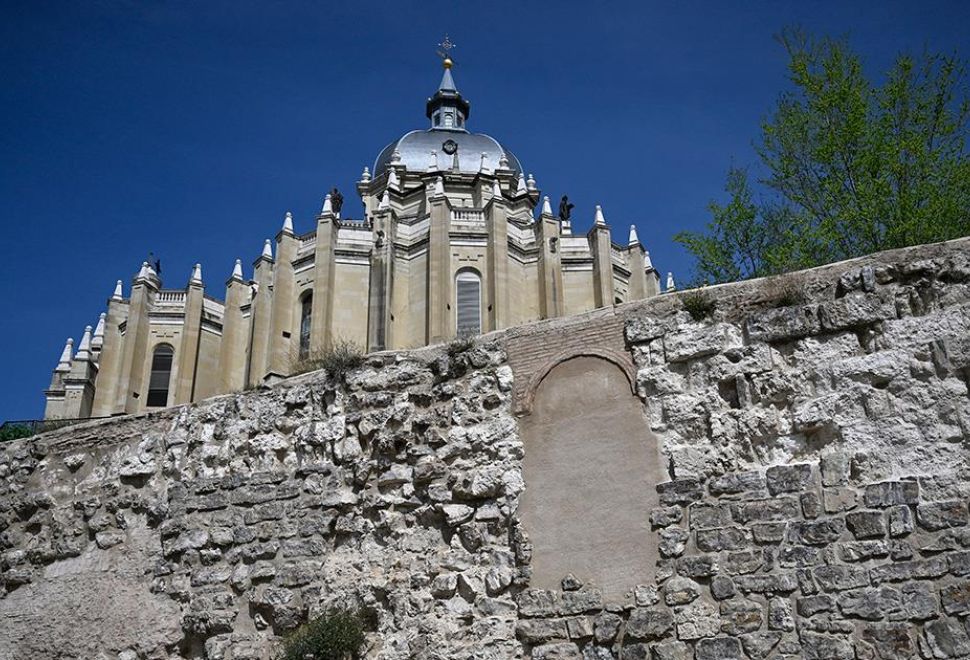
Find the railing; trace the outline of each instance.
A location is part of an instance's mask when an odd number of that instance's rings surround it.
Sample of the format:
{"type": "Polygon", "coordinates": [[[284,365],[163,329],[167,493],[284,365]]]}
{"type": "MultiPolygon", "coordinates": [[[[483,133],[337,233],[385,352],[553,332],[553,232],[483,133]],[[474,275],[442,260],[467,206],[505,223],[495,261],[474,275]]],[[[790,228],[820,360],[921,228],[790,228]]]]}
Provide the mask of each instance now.
{"type": "Polygon", "coordinates": [[[452,222],[483,223],[485,220],[484,209],[460,208],[452,209],[452,222]]]}
{"type": "Polygon", "coordinates": [[[156,299],[156,303],[165,304],[184,304],[186,299],[186,292],[182,290],[162,290],[157,293],[156,299]]]}
{"type": "Polygon", "coordinates": [[[223,302],[205,295],[203,299],[203,310],[208,313],[215,316],[221,317],[224,315],[225,307],[223,302]]]}
{"type": "Polygon", "coordinates": [[[108,415],[99,417],[54,419],[42,420],[15,420],[3,422],[0,426],[0,442],[9,441],[29,437],[37,434],[62,428],[76,424],[93,420],[108,419],[108,415]]]}
{"type": "Polygon", "coordinates": [[[357,220],[355,219],[348,218],[346,219],[337,219],[337,227],[358,228],[370,228],[370,222],[366,219],[357,220]]]}
{"type": "Polygon", "coordinates": [[[611,244],[611,260],[612,262],[622,266],[626,266],[626,259],[621,250],[616,246],[611,244]]]}
{"type": "Polygon", "coordinates": [[[300,246],[301,249],[306,247],[315,246],[317,236],[315,231],[300,237],[299,236],[300,246]]]}

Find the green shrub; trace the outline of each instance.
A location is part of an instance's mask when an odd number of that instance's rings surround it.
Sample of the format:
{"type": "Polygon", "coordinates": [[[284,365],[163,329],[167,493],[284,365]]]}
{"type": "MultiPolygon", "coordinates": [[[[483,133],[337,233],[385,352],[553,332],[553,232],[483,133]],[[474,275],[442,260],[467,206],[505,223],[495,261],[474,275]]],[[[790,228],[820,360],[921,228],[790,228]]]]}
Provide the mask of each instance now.
{"type": "Polygon", "coordinates": [[[361,348],[353,342],[346,340],[337,340],[332,346],[321,351],[313,352],[295,361],[291,375],[295,375],[317,370],[324,369],[336,378],[341,378],[347,373],[363,364],[364,360],[364,354],[361,348]]]}
{"type": "Polygon", "coordinates": [[[8,424],[0,428],[0,442],[9,441],[28,437],[34,434],[33,433],[29,426],[21,424],[8,424]]]}
{"type": "Polygon", "coordinates": [[[360,613],[354,610],[334,608],[306,623],[285,637],[282,650],[278,660],[346,660],[357,659],[364,642],[364,625],[360,613]]]}
{"type": "Polygon", "coordinates": [[[682,301],[682,305],[694,321],[701,321],[711,317],[716,307],[715,301],[706,294],[698,292],[683,294],[682,301]]]}

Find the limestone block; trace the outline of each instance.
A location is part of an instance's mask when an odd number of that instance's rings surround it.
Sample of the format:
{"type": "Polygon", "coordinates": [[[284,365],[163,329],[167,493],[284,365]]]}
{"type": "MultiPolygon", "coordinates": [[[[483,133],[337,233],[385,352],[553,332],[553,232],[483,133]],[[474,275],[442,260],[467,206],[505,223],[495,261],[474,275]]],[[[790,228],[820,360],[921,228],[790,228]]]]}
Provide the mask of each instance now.
{"type": "Polygon", "coordinates": [[[698,642],[695,648],[695,656],[696,660],[745,660],[745,656],[742,650],[741,644],[739,638],[729,637],[714,637],[716,638],[703,639],[698,642]]]}
{"type": "Polygon", "coordinates": [[[743,649],[752,660],[764,660],[769,657],[781,639],[781,633],[773,632],[757,632],[739,636],[743,649]]]}
{"type": "Polygon", "coordinates": [[[735,325],[723,323],[718,323],[708,326],[680,328],[677,332],[669,333],[663,338],[667,362],[674,363],[695,359],[716,354],[729,349],[738,348],[742,345],[741,333],[735,325]]]}
{"type": "Polygon", "coordinates": [[[915,481],[892,481],[868,485],[865,490],[865,500],[866,506],[877,508],[882,507],[887,507],[904,504],[909,505],[917,504],[919,500],[919,484],[915,481]]]}
{"type": "Polygon", "coordinates": [[[858,511],[845,514],[845,520],[848,528],[855,538],[860,539],[885,537],[886,531],[886,526],[885,519],[881,511],[858,511]]]}
{"type": "Polygon", "coordinates": [[[802,650],[806,660],[854,660],[855,654],[852,645],[844,638],[804,631],[800,635],[802,650]]]}
{"type": "Polygon", "coordinates": [[[532,660],[583,660],[582,654],[576,644],[569,642],[560,642],[559,643],[545,644],[532,649],[532,660]]]}
{"type": "Polygon", "coordinates": [[[931,531],[936,531],[949,528],[966,526],[968,521],[967,503],[959,500],[928,503],[919,504],[916,508],[916,521],[921,528],[931,531]]]}
{"type": "Polygon", "coordinates": [[[563,619],[523,619],[516,624],[516,634],[519,639],[530,644],[541,644],[558,639],[568,639],[567,622],[563,619]]]}
{"type": "Polygon", "coordinates": [[[960,619],[950,618],[944,618],[927,623],[924,629],[927,646],[931,657],[935,659],[942,659],[963,657],[970,654],[970,638],[960,619]]]}
{"type": "Polygon", "coordinates": [[[944,611],[949,615],[958,615],[970,613],[970,582],[966,581],[962,581],[957,583],[945,586],[940,591],[941,604],[944,611]]]}
{"type": "Polygon", "coordinates": [[[896,310],[892,299],[887,296],[883,296],[860,294],[851,294],[837,300],[824,303],[819,307],[819,315],[821,322],[821,328],[826,331],[832,331],[869,324],[888,319],[896,318],[896,310]]]}
{"type": "Polygon", "coordinates": [[[674,618],[677,637],[683,641],[695,640],[707,637],[712,637],[718,633],[720,626],[720,619],[717,606],[703,601],[697,601],[688,605],[675,609],[674,618]]]}
{"type": "Polygon", "coordinates": [[[628,617],[625,629],[625,635],[637,640],[662,640],[673,628],[673,616],[669,609],[657,607],[653,608],[635,608],[628,617]]]}
{"type": "Polygon", "coordinates": [[[748,599],[739,597],[725,600],[720,603],[720,611],[721,619],[720,630],[728,635],[737,636],[741,634],[757,631],[764,622],[764,613],[763,608],[760,604],[748,599]]]}
{"type": "Polygon", "coordinates": [[[789,341],[818,333],[821,327],[818,314],[818,306],[814,304],[801,306],[762,310],[754,313],[745,320],[745,333],[751,342],[770,342],[789,341]]]}
{"type": "Polygon", "coordinates": [[[663,586],[664,598],[664,602],[668,605],[672,606],[677,605],[684,605],[693,601],[700,595],[700,590],[698,585],[692,580],[682,577],[676,577],[671,579],[663,586]]]}
{"type": "Polygon", "coordinates": [[[812,481],[812,465],[804,464],[788,465],[772,466],[766,470],[766,484],[769,491],[773,496],[781,493],[798,492],[810,485],[812,481]]]}

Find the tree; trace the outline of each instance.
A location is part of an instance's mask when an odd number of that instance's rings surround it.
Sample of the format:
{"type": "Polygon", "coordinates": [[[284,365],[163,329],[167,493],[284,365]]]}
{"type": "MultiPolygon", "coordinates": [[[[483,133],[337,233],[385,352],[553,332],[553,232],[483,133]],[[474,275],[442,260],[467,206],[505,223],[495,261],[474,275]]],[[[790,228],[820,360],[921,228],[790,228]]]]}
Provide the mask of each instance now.
{"type": "Polygon", "coordinates": [[[965,86],[965,64],[954,55],[924,53],[918,57],[900,54],[879,88],[863,74],[862,62],[843,39],[816,39],[792,28],[778,37],[789,58],[788,71],[794,89],[781,95],[772,114],[762,122],[760,142],[755,145],[763,175],[757,182],[758,202],[746,169],[729,168],[726,187],[729,203],[710,202],[711,218],[704,232],[681,232],[674,237],[696,258],[696,277],[702,282],[722,282],[804,268],[886,249],[949,239],[970,234],[970,159],[966,147],[970,109],[965,86]]]}

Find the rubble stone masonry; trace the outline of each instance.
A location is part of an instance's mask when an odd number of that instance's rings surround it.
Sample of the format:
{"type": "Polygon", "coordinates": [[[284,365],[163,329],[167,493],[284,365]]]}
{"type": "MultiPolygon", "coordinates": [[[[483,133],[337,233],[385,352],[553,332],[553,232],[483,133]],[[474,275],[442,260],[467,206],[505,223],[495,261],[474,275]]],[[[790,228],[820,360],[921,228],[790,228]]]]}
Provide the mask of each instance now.
{"type": "MultiPolygon", "coordinates": [[[[271,658],[280,636],[334,603],[358,607],[368,622],[366,657],[388,659],[761,660],[765,659],[854,660],[970,657],[970,396],[970,239],[885,253],[780,277],[672,294],[487,335],[474,344],[370,355],[363,367],[339,378],[320,372],[162,412],[76,426],[0,447],[0,660],[231,660],[271,658]],[[585,395],[570,399],[571,414],[609,420],[613,405],[642,411],[644,438],[611,437],[611,460],[623,459],[623,442],[652,444],[633,454],[653,483],[649,493],[603,489],[568,465],[569,484],[542,478],[543,464],[530,464],[530,438],[538,437],[558,464],[571,460],[530,416],[547,384],[575,383],[585,395]],[[563,540],[586,529],[604,505],[618,510],[648,502],[644,517],[617,515],[631,524],[569,549],[578,560],[553,587],[532,584],[532,566],[558,566],[555,545],[531,543],[529,534],[563,540]],[[608,573],[610,589],[596,583],[597,567],[639,565],[630,552],[649,558],[651,580],[608,573]],[[556,367],[578,357],[615,365],[618,375],[585,375],[556,367]],[[552,490],[570,494],[570,510],[556,516],[552,490]],[[545,487],[529,491],[532,473],[545,487]]],[[[591,471],[601,467],[589,447],[601,439],[587,430],[587,444],[569,438],[591,471]]],[[[644,482],[626,464],[622,484],[644,482]]]]}

